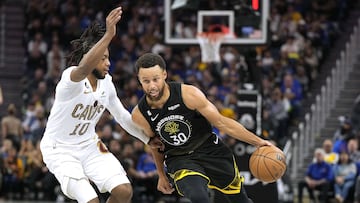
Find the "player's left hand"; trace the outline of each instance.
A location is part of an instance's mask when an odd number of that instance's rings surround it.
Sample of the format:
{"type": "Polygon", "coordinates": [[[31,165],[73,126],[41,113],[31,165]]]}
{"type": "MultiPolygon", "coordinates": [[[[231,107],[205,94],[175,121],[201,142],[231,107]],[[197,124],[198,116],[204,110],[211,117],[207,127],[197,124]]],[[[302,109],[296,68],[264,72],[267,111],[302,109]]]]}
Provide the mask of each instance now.
{"type": "Polygon", "coordinates": [[[165,178],[159,177],[158,182],[157,189],[163,193],[164,194],[172,194],[174,191],[174,189],[167,178],[165,178]]]}

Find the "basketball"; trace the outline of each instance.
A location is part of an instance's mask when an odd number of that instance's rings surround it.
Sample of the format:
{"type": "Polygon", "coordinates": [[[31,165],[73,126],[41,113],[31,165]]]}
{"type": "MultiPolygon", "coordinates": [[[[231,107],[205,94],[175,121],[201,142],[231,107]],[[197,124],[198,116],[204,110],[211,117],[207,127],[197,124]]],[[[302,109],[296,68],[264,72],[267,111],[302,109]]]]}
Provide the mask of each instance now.
{"type": "Polygon", "coordinates": [[[250,157],[249,163],[249,167],[250,171],[254,177],[264,182],[270,183],[275,181],[282,177],[285,172],[287,167],[286,164],[286,159],[285,155],[282,150],[281,150],[275,146],[271,145],[272,146],[263,146],[258,148],[254,151],[250,157]]]}

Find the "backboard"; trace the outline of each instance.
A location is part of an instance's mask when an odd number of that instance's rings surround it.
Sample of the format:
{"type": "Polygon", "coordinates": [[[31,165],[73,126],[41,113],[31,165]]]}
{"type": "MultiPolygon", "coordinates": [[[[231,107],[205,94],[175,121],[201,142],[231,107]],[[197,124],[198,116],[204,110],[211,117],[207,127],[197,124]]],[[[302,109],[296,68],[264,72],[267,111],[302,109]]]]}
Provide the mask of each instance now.
{"type": "Polygon", "coordinates": [[[169,44],[198,44],[196,37],[198,33],[211,31],[219,27],[226,28],[229,33],[233,34],[234,37],[228,37],[221,43],[226,44],[266,44],[268,32],[269,0],[185,0],[165,0],[165,42],[169,44]]]}

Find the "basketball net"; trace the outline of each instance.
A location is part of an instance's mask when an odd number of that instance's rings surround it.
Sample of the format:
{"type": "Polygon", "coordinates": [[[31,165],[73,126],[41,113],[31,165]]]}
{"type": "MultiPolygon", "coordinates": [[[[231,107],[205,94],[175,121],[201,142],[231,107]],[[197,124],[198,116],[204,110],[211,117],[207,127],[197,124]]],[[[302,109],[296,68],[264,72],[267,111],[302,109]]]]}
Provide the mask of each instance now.
{"type": "Polygon", "coordinates": [[[201,61],[204,63],[209,63],[213,62],[217,63],[221,61],[220,55],[220,51],[221,43],[222,43],[225,36],[225,34],[221,32],[202,32],[197,35],[197,39],[199,43],[201,51],[201,61]]]}

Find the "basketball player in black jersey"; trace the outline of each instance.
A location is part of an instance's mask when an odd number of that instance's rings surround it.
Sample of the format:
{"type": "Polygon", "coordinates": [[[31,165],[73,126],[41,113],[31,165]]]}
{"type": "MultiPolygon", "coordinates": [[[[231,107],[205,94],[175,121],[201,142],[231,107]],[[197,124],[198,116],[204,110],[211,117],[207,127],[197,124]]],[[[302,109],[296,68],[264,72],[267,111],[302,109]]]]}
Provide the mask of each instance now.
{"type": "Polygon", "coordinates": [[[237,122],[221,115],[216,108],[196,86],[178,83],[166,82],[167,75],[165,63],[162,57],[156,54],[148,53],[140,57],[136,62],[135,66],[139,80],[145,94],[134,109],[132,113],[133,121],[143,128],[144,132],[149,136],[161,140],[163,144],[160,149],[152,148],[159,176],[158,189],[165,194],[171,194],[174,190],[167,177],[164,166],[165,159],[166,169],[175,184],[177,192],[189,199],[194,203],[210,203],[208,188],[217,190],[224,194],[229,202],[244,203],[253,203],[248,197],[242,185],[244,178],[240,175],[233,154],[212,131],[212,125],[227,134],[237,139],[258,147],[272,144],[250,132],[237,122]]]}

